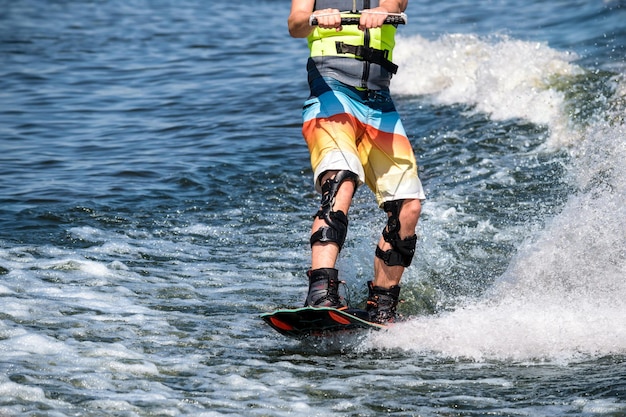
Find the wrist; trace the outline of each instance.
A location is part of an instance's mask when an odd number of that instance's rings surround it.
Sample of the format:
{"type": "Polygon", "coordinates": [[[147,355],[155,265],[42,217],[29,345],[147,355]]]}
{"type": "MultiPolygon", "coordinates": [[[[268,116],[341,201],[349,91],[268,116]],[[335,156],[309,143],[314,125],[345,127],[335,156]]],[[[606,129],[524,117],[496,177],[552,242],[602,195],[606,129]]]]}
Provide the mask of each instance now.
{"type": "Polygon", "coordinates": [[[379,8],[383,9],[388,13],[399,13],[403,12],[406,7],[405,3],[402,1],[392,0],[388,0],[390,1],[381,1],[379,7],[379,8]]]}

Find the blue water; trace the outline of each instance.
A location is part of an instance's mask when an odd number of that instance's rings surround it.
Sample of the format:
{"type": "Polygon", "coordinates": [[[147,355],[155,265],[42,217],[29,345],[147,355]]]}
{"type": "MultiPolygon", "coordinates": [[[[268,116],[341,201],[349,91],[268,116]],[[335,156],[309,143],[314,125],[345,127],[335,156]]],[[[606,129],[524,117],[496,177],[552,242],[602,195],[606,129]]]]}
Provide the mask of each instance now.
{"type": "MultiPolygon", "coordinates": [[[[562,1],[409,2],[409,24],[401,28],[394,60],[401,66],[391,88],[420,164],[420,175],[428,196],[419,227],[418,255],[403,279],[401,312],[411,319],[390,329],[347,340],[296,342],[272,332],[257,316],[280,307],[300,305],[305,295],[310,219],[317,205],[306,147],[300,133],[300,108],[308,93],[305,77],[306,43],[287,36],[288,1],[244,1],[233,5],[197,0],[0,1],[0,416],[286,416],[295,415],[380,416],[503,416],[626,416],[626,106],[626,5],[622,0],[562,1]]],[[[348,240],[338,263],[352,303],[362,304],[372,271],[373,248],[385,221],[365,186],[356,194],[348,240]]]]}

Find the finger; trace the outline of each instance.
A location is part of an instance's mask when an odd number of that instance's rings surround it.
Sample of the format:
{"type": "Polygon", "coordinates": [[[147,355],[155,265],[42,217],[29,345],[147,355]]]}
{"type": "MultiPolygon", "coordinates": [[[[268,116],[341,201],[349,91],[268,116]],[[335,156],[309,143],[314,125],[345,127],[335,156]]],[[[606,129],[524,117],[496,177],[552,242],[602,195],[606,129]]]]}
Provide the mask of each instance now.
{"type": "Polygon", "coordinates": [[[370,28],[368,29],[380,27],[384,24],[387,14],[385,13],[377,12],[363,11],[361,15],[359,28],[366,28],[370,28]]]}
{"type": "Polygon", "coordinates": [[[314,13],[317,17],[319,27],[327,29],[330,28],[337,28],[341,26],[341,16],[338,10],[334,9],[324,9],[314,13]]]}

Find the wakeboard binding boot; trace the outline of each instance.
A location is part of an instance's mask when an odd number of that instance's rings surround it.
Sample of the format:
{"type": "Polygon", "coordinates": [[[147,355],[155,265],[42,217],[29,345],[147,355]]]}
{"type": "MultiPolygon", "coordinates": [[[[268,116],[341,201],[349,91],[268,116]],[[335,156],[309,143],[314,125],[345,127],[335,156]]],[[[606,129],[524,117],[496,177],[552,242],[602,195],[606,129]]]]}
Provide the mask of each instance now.
{"type": "Polygon", "coordinates": [[[381,324],[385,324],[393,322],[397,320],[399,316],[396,311],[399,300],[401,286],[392,286],[391,288],[387,289],[373,285],[372,281],[368,281],[369,296],[367,300],[366,311],[370,322],[381,324]]]}
{"type": "Polygon", "coordinates": [[[330,307],[343,310],[348,308],[347,303],[344,298],[340,296],[338,291],[340,282],[338,278],[338,270],[333,268],[319,268],[321,269],[310,270],[306,273],[309,279],[309,288],[307,297],[305,301],[305,307],[330,307]]]}

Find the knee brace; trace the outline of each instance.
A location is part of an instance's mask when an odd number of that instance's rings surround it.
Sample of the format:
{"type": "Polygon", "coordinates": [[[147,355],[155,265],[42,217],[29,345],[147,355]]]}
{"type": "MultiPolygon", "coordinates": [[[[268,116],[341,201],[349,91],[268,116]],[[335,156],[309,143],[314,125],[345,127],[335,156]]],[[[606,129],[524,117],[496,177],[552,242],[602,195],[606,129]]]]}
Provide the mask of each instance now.
{"type": "Polygon", "coordinates": [[[405,200],[396,200],[383,203],[383,208],[385,212],[389,213],[387,224],[382,233],[384,240],[393,247],[385,252],[377,246],[376,251],[376,256],[384,261],[385,265],[392,266],[400,265],[407,268],[411,263],[415,253],[417,238],[416,234],[401,240],[399,233],[400,227],[399,213],[405,200]]]}
{"type": "Polygon", "coordinates": [[[341,170],[332,178],[326,180],[322,187],[322,198],[320,210],[313,216],[322,219],[326,222],[327,226],[320,227],[316,232],[311,235],[310,242],[311,246],[317,242],[331,242],[336,243],[339,247],[339,251],[343,246],[347,234],[348,220],[346,214],[341,211],[332,211],[335,202],[335,198],[342,183],[347,180],[355,182],[355,191],[359,180],[358,175],[348,170],[341,170]]]}

